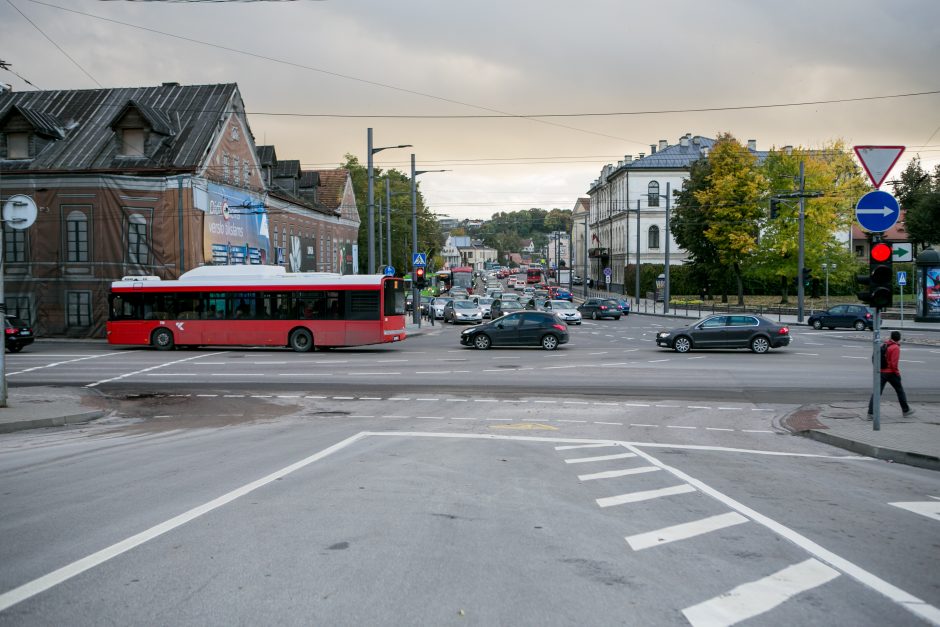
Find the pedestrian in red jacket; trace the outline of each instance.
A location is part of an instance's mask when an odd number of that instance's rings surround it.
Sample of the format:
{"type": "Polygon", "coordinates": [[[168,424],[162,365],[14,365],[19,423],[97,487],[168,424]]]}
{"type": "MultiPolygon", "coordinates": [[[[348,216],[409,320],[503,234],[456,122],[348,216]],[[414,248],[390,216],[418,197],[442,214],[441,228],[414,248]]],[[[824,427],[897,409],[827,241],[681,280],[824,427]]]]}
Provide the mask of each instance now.
{"type": "MultiPolygon", "coordinates": [[[[890,384],[896,392],[904,416],[911,416],[914,412],[908,404],[905,392],[902,385],[901,376],[899,368],[900,347],[899,342],[901,338],[900,332],[895,330],[891,332],[890,338],[884,342],[886,348],[885,357],[886,365],[883,361],[880,373],[880,388],[883,393],[886,382],[890,384]]],[[[870,421],[873,417],[873,398],[870,398],[867,417],[870,421]]]]}

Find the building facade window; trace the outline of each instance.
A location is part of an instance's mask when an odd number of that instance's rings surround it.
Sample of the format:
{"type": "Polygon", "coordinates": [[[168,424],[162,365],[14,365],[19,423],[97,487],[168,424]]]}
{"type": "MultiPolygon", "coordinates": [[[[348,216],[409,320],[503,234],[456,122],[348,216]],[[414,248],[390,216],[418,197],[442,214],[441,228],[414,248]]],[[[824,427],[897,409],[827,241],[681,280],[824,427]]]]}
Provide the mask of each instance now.
{"type": "Polygon", "coordinates": [[[243,160],[242,168],[243,184],[246,188],[250,186],[250,166],[248,160],[243,160]]]}
{"type": "Polygon", "coordinates": [[[149,263],[149,242],[147,224],[146,219],[141,214],[132,214],[128,219],[127,231],[128,253],[128,262],[132,264],[143,265],[149,263]]]}
{"type": "Polygon", "coordinates": [[[29,153],[30,134],[26,132],[12,132],[6,134],[7,152],[7,159],[30,159],[29,153]]]}
{"type": "Polygon", "coordinates": [[[651,181],[648,186],[648,207],[659,207],[660,202],[660,189],[658,181],[651,181]]]}
{"type": "Polygon", "coordinates": [[[13,315],[30,324],[34,323],[32,313],[30,297],[16,294],[9,294],[5,296],[5,306],[7,315],[13,315]]]}
{"type": "Polygon", "coordinates": [[[6,263],[23,263],[27,261],[26,247],[28,230],[24,229],[20,230],[10,228],[4,224],[4,240],[3,245],[4,259],[6,263]]]}
{"type": "Polygon", "coordinates": [[[143,128],[126,128],[121,131],[121,142],[120,155],[130,157],[139,157],[144,156],[145,140],[145,133],[143,128]]]}
{"type": "Polygon", "coordinates": [[[67,317],[67,325],[70,327],[86,327],[91,325],[92,318],[91,301],[91,291],[66,291],[67,317]]]}
{"type": "Polygon", "coordinates": [[[230,162],[228,154],[223,154],[222,161],[222,180],[227,183],[229,181],[230,171],[230,162]]]}
{"type": "Polygon", "coordinates": [[[654,225],[649,227],[648,232],[648,249],[658,249],[660,246],[660,231],[658,226],[654,225]]]}
{"type": "Polygon", "coordinates": [[[88,262],[88,222],[87,217],[82,211],[71,211],[67,217],[66,224],[67,262],[88,262]]]}

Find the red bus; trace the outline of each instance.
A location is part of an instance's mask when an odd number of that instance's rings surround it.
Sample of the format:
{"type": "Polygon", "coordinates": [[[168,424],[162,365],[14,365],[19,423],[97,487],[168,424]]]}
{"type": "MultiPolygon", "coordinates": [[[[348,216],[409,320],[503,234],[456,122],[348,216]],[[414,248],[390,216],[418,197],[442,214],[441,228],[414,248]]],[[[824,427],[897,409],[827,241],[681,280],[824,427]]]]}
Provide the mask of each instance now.
{"type": "Polygon", "coordinates": [[[468,293],[472,293],[473,289],[473,274],[474,272],[472,267],[454,267],[450,269],[451,275],[451,283],[450,287],[462,287],[467,289],[468,293]]]}
{"type": "Polygon", "coordinates": [[[530,267],[526,272],[526,283],[531,284],[544,283],[544,274],[542,268],[536,268],[530,267]]]}
{"type": "Polygon", "coordinates": [[[111,345],[149,345],[161,350],[169,350],[176,346],[227,345],[288,347],[300,353],[311,349],[368,345],[400,341],[406,338],[404,279],[374,275],[342,275],[330,273],[288,273],[282,266],[204,266],[185,273],[177,280],[162,280],[157,277],[128,276],[111,284],[107,338],[111,345]]]}

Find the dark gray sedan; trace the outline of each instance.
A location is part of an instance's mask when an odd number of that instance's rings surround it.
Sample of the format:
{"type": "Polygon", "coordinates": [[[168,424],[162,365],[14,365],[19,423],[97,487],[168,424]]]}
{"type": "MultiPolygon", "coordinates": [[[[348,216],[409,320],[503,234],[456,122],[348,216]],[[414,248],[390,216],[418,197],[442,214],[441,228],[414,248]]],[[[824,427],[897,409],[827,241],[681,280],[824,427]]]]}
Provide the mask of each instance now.
{"type": "Polygon", "coordinates": [[[772,348],[777,348],[790,345],[789,327],[778,324],[756,315],[748,314],[735,315],[731,314],[721,314],[707,317],[689,326],[657,333],[656,341],[658,346],[672,349],[683,354],[693,349],[720,348],[749,348],[754,352],[760,354],[768,352],[772,348]]]}
{"type": "Polygon", "coordinates": [[[549,312],[524,311],[503,316],[493,321],[464,330],[460,337],[461,344],[483,350],[499,346],[540,346],[546,350],[554,350],[560,345],[569,342],[569,335],[565,323],[549,312]]]}

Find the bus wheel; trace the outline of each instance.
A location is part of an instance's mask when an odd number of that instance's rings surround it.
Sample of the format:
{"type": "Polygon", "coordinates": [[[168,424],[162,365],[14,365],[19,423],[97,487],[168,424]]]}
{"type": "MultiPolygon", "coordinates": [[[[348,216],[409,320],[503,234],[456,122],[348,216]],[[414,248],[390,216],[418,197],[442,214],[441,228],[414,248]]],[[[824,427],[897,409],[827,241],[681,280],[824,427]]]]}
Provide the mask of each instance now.
{"type": "Polygon", "coordinates": [[[154,331],[151,336],[151,345],[155,347],[158,350],[172,350],[174,347],[174,340],[172,332],[164,328],[159,328],[154,331]]]}
{"type": "Polygon", "coordinates": [[[290,334],[289,341],[289,347],[296,352],[307,352],[311,350],[313,346],[313,339],[311,333],[306,329],[296,329],[290,334]]]}

